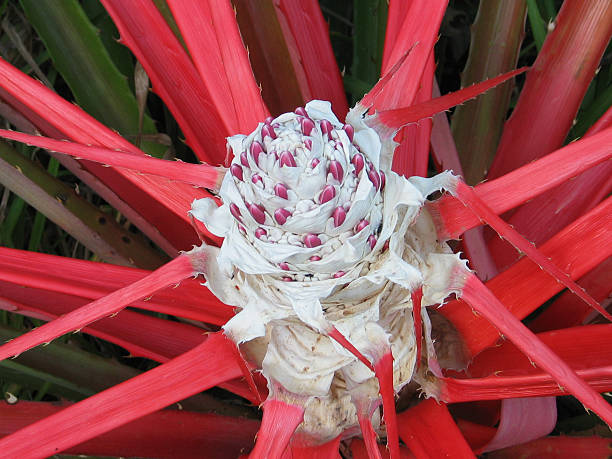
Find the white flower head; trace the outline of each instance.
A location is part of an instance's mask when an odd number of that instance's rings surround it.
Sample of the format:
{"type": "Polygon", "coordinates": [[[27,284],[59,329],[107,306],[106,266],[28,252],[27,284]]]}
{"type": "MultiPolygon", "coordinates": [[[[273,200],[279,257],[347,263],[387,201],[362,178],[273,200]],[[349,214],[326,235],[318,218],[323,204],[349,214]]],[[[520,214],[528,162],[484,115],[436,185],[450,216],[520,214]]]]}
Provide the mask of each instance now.
{"type": "MultiPolygon", "coordinates": [[[[195,200],[190,213],[224,241],[220,249],[210,248],[207,286],[224,302],[242,308],[223,328],[236,343],[250,343],[265,376],[290,392],[307,396],[305,420],[300,430],[325,442],[358,422],[351,399],[367,392],[376,400],[379,386],[372,371],[327,334],[333,328],[340,331],[363,355],[375,361],[377,345],[391,346],[394,362],[394,383],[396,391],[412,379],[416,356],[411,291],[422,286],[424,295],[422,306],[438,304],[451,292],[436,278],[447,278],[458,259],[444,243],[437,242],[435,230],[423,206],[429,194],[444,187],[450,178],[448,173],[429,179],[400,177],[389,169],[394,145],[391,139],[382,140],[359,111],[351,111],[344,126],[332,112],[330,102],[312,101],[303,108],[264,121],[249,136],[237,135],[227,139],[234,157],[219,193],[223,203],[220,207],[211,199],[195,200]],[[338,407],[345,416],[329,418],[325,415],[338,407]]],[[[425,313],[426,342],[430,341],[425,313]]]]}

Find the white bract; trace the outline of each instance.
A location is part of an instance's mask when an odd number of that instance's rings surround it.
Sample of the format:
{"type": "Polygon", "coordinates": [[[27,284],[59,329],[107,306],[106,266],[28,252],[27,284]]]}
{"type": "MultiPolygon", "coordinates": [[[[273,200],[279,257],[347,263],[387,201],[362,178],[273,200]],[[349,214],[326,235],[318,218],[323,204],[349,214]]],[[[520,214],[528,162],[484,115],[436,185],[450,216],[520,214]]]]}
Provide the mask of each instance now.
{"type": "Polygon", "coordinates": [[[447,186],[454,178],[447,173],[428,179],[416,177],[406,179],[389,170],[394,144],[391,139],[382,140],[360,111],[351,110],[344,126],[331,111],[330,102],[312,101],[303,108],[263,122],[250,136],[237,135],[227,139],[234,158],[220,188],[221,207],[211,199],[195,200],[190,213],[213,233],[225,238],[221,248],[207,247],[207,285],[223,302],[241,308],[223,329],[262,370],[272,390],[280,385],[284,391],[300,396],[306,409],[300,432],[324,442],[357,425],[356,405],[367,399],[377,405],[379,386],[373,372],[327,334],[335,328],[370,361],[375,362],[390,344],[394,361],[394,386],[396,393],[414,377],[416,351],[411,292],[422,286],[423,291],[422,312],[426,356],[434,357],[426,306],[438,305],[451,293],[448,280],[459,261],[445,243],[437,241],[435,228],[423,206],[428,195],[447,186]]]}

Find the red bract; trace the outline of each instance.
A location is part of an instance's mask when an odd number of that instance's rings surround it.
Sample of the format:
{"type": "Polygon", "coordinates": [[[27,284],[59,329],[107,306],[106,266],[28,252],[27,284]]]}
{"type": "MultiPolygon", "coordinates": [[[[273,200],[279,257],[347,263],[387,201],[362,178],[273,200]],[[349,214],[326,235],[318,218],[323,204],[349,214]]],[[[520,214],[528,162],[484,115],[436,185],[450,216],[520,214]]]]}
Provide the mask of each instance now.
{"type": "MultiPolygon", "coordinates": [[[[61,153],[62,163],[136,224],[175,260],[152,272],[0,248],[0,308],[51,321],[0,347],[0,359],[11,357],[78,328],[127,348],[133,354],[162,362],[159,367],[59,411],[35,404],[3,408],[3,418],[24,416],[28,419],[3,426],[0,454],[6,457],[44,457],[62,451],[92,454],[156,454],[134,446],[137,433],[156,435],[155,423],[179,422],[202,427],[187,433],[204,438],[177,449],[158,447],[159,457],[194,457],[210,455],[210,448],[228,448],[213,457],[230,457],[242,451],[256,458],[338,457],[339,443],[360,433],[348,430],[326,443],[294,433],[304,419],[304,400],[271,380],[268,399],[264,380],[223,331],[206,335],[196,326],[146,316],[122,309],[133,306],[222,327],[233,313],[192,276],[216,276],[204,247],[176,256],[199,239],[209,245],[220,245],[220,239],[188,217],[191,201],[210,195],[200,187],[218,191],[228,161],[225,138],[236,133],[248,134],[270,115],[255,80],[230,1],[167,1],[185,44],[184,48],[151,0],[102,0],[121,33],[121,40],[141,62],[158,93],[181,126],[188,144],[203,164],[168,163],[150,157],[67,101],[0,60],[0,96],[47,137],[0,130],[0,136],[61,153]],[[263,406],[264,413],[256,445],[253,438],[255,421],[218,418],[235,429],[224,438],[209,430],[215,418],[173,411],[170,422],[159,409],[217,385],[263,406]],[[117,441],[114,451],[102,440],[117,441]],[[123,425],[133,436],[120,435],[123,425]]],[[[548,435],[556,417],[553,395],[572,394],[612,426],[611,406],[596,393],[612,390],[610,325],[582,325],[590,311],[611,318],[599,302],[610,293],[598,280],[608,278],[611,249],[609,181],[603,179],[612,159],[612,126],[609,114],[603,117],[584,138],[559,149],[612,31],[612,14],[599,2],[585,3],[568,0],[527,82],[494,163],[492,181],[470,188],[457,178],[449,182],[447,195],[426,205],[442,242],[486,223],[527,257],[516,261],[485,284],[466,270],[458,270],[446,283],[461,299],[452,299],[439,310],[450,321],[436,358],[420,341],[425,326],[415,309],[414,321],[419,370],[424,375],[422,388],[431,398],[396,414],[394,404],[393,358],[389,345],[377,355],[356,347],[334,326],[324,332],[373,370],[379,381],[388,452],[377,441],[371,418],[379,407],[372,399],[354,399],[363,442],[355,439],[351,445],[354,457],[466,457],[548,435]],[[542,223],[530,225],[535,201],[559,190],[582,190],[583,195],[564,202],[572,214],[533,246],[497,215],[519,208],[512,218],[534,238],[542,223]],[[548,63],[555,48],[587,61],[574,91],[564,92],[578,64],[573,61],[559,69],[548,63]],[[536,335],[520,321],[566,287],[573,296],[560,298],[533,324],[536,331],[565,328],[536,335]],[[503,399],[502,408],[466,417],[452,403],[503,399]],[[535,103],[543,86],[562,102],[532,120],[525,109],[535,103]],[[598,40],[595,49],[564,42],[585,28],[598,40]],[[586,292],[574,281],[585,275],[594,292],[586,292]],[[550,322],[541,319],[552,311],[562,315],[567,307],[568,315],[550,322]],[[564,125],[556,125],[559,111],[564,125]],[[540,416],[528,416],[536,408],[540,416]]],[[[443,118],[430,118],[526,70],[521,69],[435,99],[433,48],[447,2],[442,0],[390,1],[382,79],[358,105],[383,139],[401,141],[392,159],[395,172],[408,176],[426,174],[431,143],[438,163],[458,165],[443,118]]],[[[319,7],[315,1],[282,0],[265,10],[274,13],[302,100],[328,99],[342,121],[348,106],[319,7]]],[[[259,142],[228,170],[241,182],[251,154],[256,164],[267,154],[259,142]]],[[[491,242],[489,254],[503,267],[508,249],[491,242]]],[[[285,169],[297,167],[293,153],[279,151],[277,160],[285,169]]],[[[257,55],[271,57],[279,43],[258,42],[257,55]]],[[[250,214],[262,226],[266,220],[262,205],[249,203],[250,214]]],[[[303,108],[297,109],[303,133],[315,127],[303,108]]],[[[556,207],[545,203],[537,221],[555,218],[556,207]]],[[[370,179],[377,189],[385,187],[385,177],[372,168],[370,179]]],[[[334,160],[329,172],[337,182],[346,171],[334,160]]],[[[276,183],[276,198],[288,200],[288,186],[276,183]]],[[[508,451],[535,452],[549,443],[543,442],[508,451]]],[[[335,188],[324,188],[321,206],[335,197],[335,188]]],[[[308,249],[322,245],[318,235],[308,235],[308,249]]],[[[275,138],[275,127],[266,120],[264,136],[275,138]]],[[[413,304],[421,304],[421,287],[412,291],[413,304]]],[[[242,225],[240,210],[236,206],[231,215],[242,225]]],[[[470,238],[466,248],[485,250],[470,238]]],[[[186,442],[175,433],[162,440],[186,442]]],[[[344,126],[351,143],[356,129],[344,126]]],[[[257,228],[257,239],[268,237],[265,229],[257,228]]],[[[278,224],[283,225],[292,215],[287,210],[278,224]]],[[[354,160],[364,169],[363,156],[357,153],[354,160]]],[[[280,92],[269,97],[278,107],[280,92]]],[[[336,228],[345,221],[335,212],[336,228]]],[[[262,81],[277,81],[274,75],[264,75],[262,81]]],[[[370,224],[362,219],[357,233],[370,224]]],[[[244,36],[260,36],[250,28],[244,36]]],[[[264,180],[254,174],[253,185],[264,180]]]]}

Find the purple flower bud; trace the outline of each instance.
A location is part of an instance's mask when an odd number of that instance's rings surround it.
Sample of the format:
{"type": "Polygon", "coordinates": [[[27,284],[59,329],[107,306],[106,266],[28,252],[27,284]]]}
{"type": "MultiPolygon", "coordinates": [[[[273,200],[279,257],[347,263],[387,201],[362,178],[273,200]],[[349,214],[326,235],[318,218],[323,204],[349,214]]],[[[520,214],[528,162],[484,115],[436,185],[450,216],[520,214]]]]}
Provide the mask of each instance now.
{"type": "Polygon", "coordinates": [[[241,213],[238,207],[235,203],[231,203],[229,207],[230,211],[230,212],[237,220],[241,221],[241,213]]]}
{"type": "Polygon", "coordinates": [[[304,107],[298,107],[293,111],[297,114],[304,117],[308,117],[308,115],[304,107]]]}
{"type": "Polygon", "coordinates": [[[345,124],[343,128],[345,131],[348,137],[350,142],[352,142],[354,137],[354,128],[353,126],[349,124],[345,124]]]}
{"type": "Polygon", "coordinates": [[[315,262],[313,261],[317,261],[321,260],[321,257],[316,255],[314,255],[310,257],[309,260],[315,262]]]}
{"type": "Polygon", "coordinates": [[[317,158],[314,158],[311,163],[311,168],[314,169],[320,162],[321,161],[317,158]]]}
{"type": "Polygon", "coordinates": [[[245,167],[249,167],[249,165],[247,155],[245,151],[242,151],[240,155],[240,160],[241,164],[245,167]]]}
{"type": "Polygon", "coordinates": [[[262,182],[263,184],[263,180],[260,175],[256,174],[253,174],[251,178],[252,182],[252,183],[257,184],[255,183],[262,182]]]}
{"type": "Polygon", "coordinates": [[[311,248],[317,247],[321,245],[321,243],[322,243],[320,239],[317,235],[309,233],[304,238],[304,243],[306,247],[311,248]]]}
{"type": "Polygon", "coordinates": [[[283,184],[279,183],[274,186],[274,191],[277,196],[284,199],[288,199],[288,191],[287,187],[283,184]]]}
{"type": "Polygon", "coordinates": [[[343,177],[343,172],[344,174],[343,168],[339,161],[335,160],[331,160],[329,164],[328,169],[328,173],[331,173],[333,178],[338,182],[341,182],[343,177]]]}
{"type": "Polygon", "coordinates": [[[358,153],[354,155],[351,161],[351,162],[355,168],[355,171],[356,175],[359,175],[365,164],[364,159],[362,155],[358,153]]]}
{"type": "Polygon", "coordinates": [[[258,227],[255,231],[255,236],[257,239],[261,239],[263,236],[267,236],[267,232],[264,228],[258,227]]]}
{"type": "Polygon", "coordinates": [[[237,164],[232,164],[230,167],[230,171],[232,175],[238,179],[238,180],[243,181],[243,171],[241,166],[237,164]]]}
{"type": "Polygon", "coordinates": [[[278,208],[274,213],[274,217],[276,221],[279,225],[283,225],[285,223],[289,216],[293,215],[292,214],[291,212],[283,208],[278,208]]]}
{"type": "Polygon", "coordinates": [[[331,122],[325,119],[320,122],[320,127],[321,131],[325,136],[326,134],[331,141],[331,132],[333,129],[331,122]]]}
{"type": "Polygon", "coordinates": [[[343,224],[346,218],[346,210],[342,207],[341,206],[334,209],[332,216],[334,221],[334,227],[338,227],[343,224]]]}
{"type": "Polygon", "coordinates": [[[304,146],[309,150],[312,150],[312,140],[310,139],[304,139],[303,144],[304,142],[304,146]]]}
{"type": "Polygon", "coordinates": [[[335,197],[336,193],[335,187],[331,185],[326,185],[323,189],[319,197],[319,204],[323,204],[329,201],[335,197]]]}
{"type": "Polygon", "coordinates": [[[253,218],[257,223],[262,224],[264,223],[266,218],[265,215],[263,207],[259,205],[253,203],[248,205],[248,209],[253,218]]]}
{"type": "Polygon", "coordinates": [[[279,265],[280,269],[287,271],[291,270],[290,269],[289,265],[285,262],[280,262],[279,265]]]}
{"type": "Polygon", "coordinates": [[[267,124],[264,124],[261,131],[262,139],[263,139],[267,136],[268,136],[273,140],[277,138],[276,132],[272,126],[267,124]]]}
{"type": "Polygon", "coordinates": [[[315,126],[314,122],[309,118],[301,118],[300,121],[301,130],[303,134],[303,135],[308,136],[310,135],[315,126]]]}
{"type": "Polygon", "coordinates": [[[370,248],[370,249],[374,249],[375,246],[377,242],[377,239],[373,234],[369,236],[368,241],[370,248]]]}
{"type": "Polygon", "coordinates": [[[332,276],[335,278],[339,278],[345,275],[346,273],[343,271],[339,271],[337,272],[332,276]]]}
{"type": "Polygon", "coordinates": [[[293,154],[288,151],[283,151],[280,155],[279,160],[279,164],[282,168],[282,166],[292,167],[296,167],[296,162],[294,157],[293,154]]]}
{"type": "Polygon", "coordinates": [[[369,225],[369,221],[364,219],[362,219],[357,225],[355,228],[355,232],[357,233],[359,232],[369,225]]]}
{"type": "Polygon", "coordinates": [[[261,143],[257,141],[253,141],[250,147],[250,152],[256,164],[259,166],[259,156],[263,151],[264,153],[264,149],[261,143]]]}
{"type": "Polygon", "coordinates": [[[370,180],[373,184],[376,189],[378,190],[380,186],[380,177],[377,171],[371,168],[368,172],[368,176],[370,180]]]}

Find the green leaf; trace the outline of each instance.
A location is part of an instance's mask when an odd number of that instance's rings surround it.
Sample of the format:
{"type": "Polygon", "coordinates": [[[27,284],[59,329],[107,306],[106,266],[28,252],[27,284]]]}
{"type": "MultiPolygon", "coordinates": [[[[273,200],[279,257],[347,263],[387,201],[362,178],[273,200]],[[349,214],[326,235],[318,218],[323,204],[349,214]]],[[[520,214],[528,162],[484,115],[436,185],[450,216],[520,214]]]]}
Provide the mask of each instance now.
{"type": "MultiPolygon", "coordinates": [[[[130,89],[126,77],[120,73],[107,52],[98,33],[79,4],[76,0],[64,0],[60,2],[53,0],[20,0],[29,20],[44,42],[53,60],[55,66],[71,89],[78,104],[98,120],[115,129],[128,138],[135,138],[138,134],[138,109],[134,95],[130,89]]],[[[165,152],[165,147],[150,142],[141,146],[145,151],[159,157],[165,152]]],[[[143,133],[147,134],[156,133],[153,121],[146,116],[143,133]]]]}

